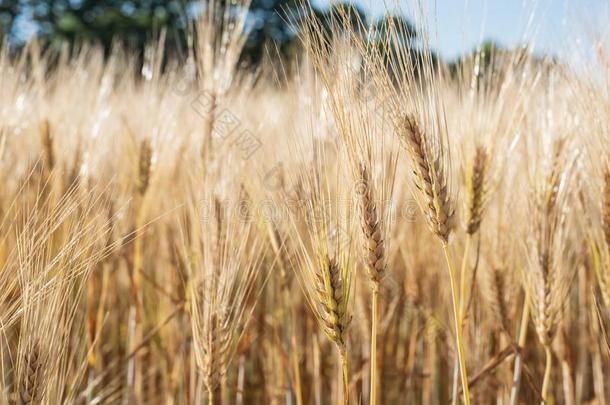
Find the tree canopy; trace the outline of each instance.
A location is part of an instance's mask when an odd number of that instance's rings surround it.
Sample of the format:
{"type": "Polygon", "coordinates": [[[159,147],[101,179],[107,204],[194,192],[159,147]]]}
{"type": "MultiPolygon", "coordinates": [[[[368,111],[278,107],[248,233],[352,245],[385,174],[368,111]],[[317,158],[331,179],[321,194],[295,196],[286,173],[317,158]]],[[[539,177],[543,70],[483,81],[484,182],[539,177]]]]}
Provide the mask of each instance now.
{"type": "MultiPolygon", "coordinates": [[[[198,11],[209,2],[197,0],[0,0],[0,31],[18,46],[23,35],[16,21],[25,20],[35,28],[37,35],[45,45],[52,47],[67,43],[95,42],[109,51],[116,41],[140,52],[147,42],[157,37],[162,30],[166,32],[167,46],[171,48],[186,46],[185,40],[189,20],[196,18],[198,11]]],[[[299,0],[252,0],[248,17],[249,35],[243,51],[243,58],[256,62],[263,58],[266,49],[277,50],[284,56],[295,54],[297,38],[297,25],[288,22],[297,22],[304,14],[299,0]]],[[[369,21],[364,11],[351,1],[336,2],[328,9],[316,9],[314,13],[324,30],[330,33],[332,27],[345,27],[345,17],[353,28],[371,29],[378,34],[376,40],[388,40],[386,33],[390,26],[398,27],[401,34],[399,41],[412,41],[416,38],[413,23],[401,16],[385,16],[376,21],[369,21]]],[[[229,2],[217,0],[217,4],[229,2]]]]}

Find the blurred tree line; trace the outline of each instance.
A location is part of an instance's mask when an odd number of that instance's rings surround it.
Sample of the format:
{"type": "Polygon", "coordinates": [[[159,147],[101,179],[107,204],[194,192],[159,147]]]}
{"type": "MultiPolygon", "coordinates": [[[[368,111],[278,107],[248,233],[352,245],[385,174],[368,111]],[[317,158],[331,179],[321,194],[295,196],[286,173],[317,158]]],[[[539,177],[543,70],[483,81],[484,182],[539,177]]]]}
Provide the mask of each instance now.
{"type": "MultiPolygon", "coordinates": [[[[168,53],[184,50],[190,22],[197,16],[198,11],[208,1],[190,0],[0,0],[0,33],[15,49],[22,45],[27,30],[33,31],[46,47],[59,47],[66,43],[71,44],[90,42],[99,44],[108,52],[116,42],[141,53],[146,43],[158,37],[161,30],[165,32],[168,53]]],[[[250,33],[243,52],[243,59],[254,64],[258,63],[267,52],[278,53],[283,57],[293,56],[299,52],[297,33],[293,25],[286,22],[302,15],[301,2],[297,0],[252,0],[248,17],[250,33]]],[[[362,9],[348,1],[335,3],[328,9],[315,9],[315,16],[327,30],[336,21],[341,13],[347,14],[354,23],[361,21],[368,27],[373,27],[379,41],[387,36],[383,35],[391,24],[397,24],[403,33],[401,40],[411,42],[416,39],[415,30],[411,22],[402,16],[384,16],[375,21],[368,21],[362,9]]]]}

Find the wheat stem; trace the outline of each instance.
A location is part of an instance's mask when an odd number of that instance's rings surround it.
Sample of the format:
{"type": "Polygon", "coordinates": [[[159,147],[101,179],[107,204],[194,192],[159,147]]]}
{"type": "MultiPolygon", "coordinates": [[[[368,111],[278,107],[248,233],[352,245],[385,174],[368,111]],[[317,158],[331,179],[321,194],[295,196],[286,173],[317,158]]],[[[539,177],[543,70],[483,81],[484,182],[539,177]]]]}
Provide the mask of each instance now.
{"type": "Polygon", "coordinates": [[[471,234],[467,234],[466,239],[462,261],[460,273],[460,321],[463,325],[464,320],[466,316],[467,302],[467,282],[466,271],[470,249],[471,241],[471,234]]]}
{"type": "Polygon", "coordinates": [[[296,405],[303,405],[302,398],[301,377],[300,372],[298,354],[298,348],[296,340],[295,325],[294,321],[295,317],[294,310],[293,308],[291,309],[292,317],[291,344],[293,349],[291,354],[294,377],[294,392],[296,405]]]}
{"type": "Polygon", "coordinates": [[[348,361],[347,354],[345,348],[339,348],[339,354],[342,370],[343,394],[343,404],[346,405],[349,403],[349,389],[348,366],[348,361]]]}
{"type": "MultiPolygon", "coordinates": [[[[141,301],[142,297],[141,284],[141,272],[143,268],[143,242],[140,228],[143,222],[143,210],[142,201],[138,205],[136,215],[136,225],[133,256],[132,281],[132,305],[134,313],[133,326],[133,332],[129,344],[130,351],[132,351],[141,340],[143,335],[142,328],[142,312],[141,301]]],[[[137,355],[130,360],[132,364],[133,372],[131,383],[133,388],[133,392],[136,399],[141,400],[141,396],[143,385],[141,373],[141,365],[137,355]]]]}
{"type": "MultiPolygon", "coordinates": [[[[150,184],[151,175],[152,153],[150,140],[146,139],[141,142],[137,164],[137,171],[135,181],[135,224],[133,252],[133,266],[131,270],[132,306],[135,315],[133,322],[133,334],[129,342],[130,351],[133,351],[136,345],[141,341],[143,336],[142,325],[143,310],[142,305],[143,294],[141,284],[141,272],[143,271],[144,255],[144,248],[142,236],[142,229],[144,225],[145,218],[146,202],[145,198],[150,184]]],[[[130,361],[133,373],[129,382],[133,389],[134,397],[138,403],[142,401],[143,379],[141,365],[137,354],[130,361]]]]}
{"type": "Polygon", "coordinates": [[[463,349],[462,330],[460,319],[458,298],[457,293],[458,294],[455,277],[455,273],[447,244],[443,242],[443,249],[449,273],[450,279],[451,294],[452,294],[454,322],[456,335],[456,348],[458,353],[458,357],[465,405],[470,405],[470,400],[467,371],[465,364],[465,357],[463,349]]]}
{"type": "Polygon", "coordinates": [[[241,354],[239,357],[238,375],[237,380],[236,405],[243,405],[244,401],[244,397],[245,375],[245,366],[246,358],[245,354],[241,354]]]}
{"type": "MultiPolygon", "coordinates": [[[[572,378],[573,367],[569,356],[563,356],[560,360],[561,369],[562,373],[562,381],[564,396],[564,401],[565,405],[574,405],[576,397],[575,387],[572,378]]],[[[561,341],[563,345],[566,345],[565,341],[561,341]]]]}
{"type": "Polygon", "coordinates": [[[454,363],[453,380],[452,397],[451,395],[452,401],[452,405],[458,405],[460,373],[459,360],[457,353],[454,357],[454,363]]]}
{"type": "Polygon", "coordinates": [[[322,390],[321,363],[320,346],[318,336],[314,333],[312,337],[313,376],[313,380],[314,404],[319,405],[322,403],[322,390]]]}
{"type": "MultiPolygon", "coordinates": [[[[593,385],[595,394],[599,401],[599,405],[606,405],[605,388],[605,379],[603,367],[601,348],[598,342],[600,342],[600,334],[599,323],[594,321],[592,326],[593,336],[593,341],[596,342],[593,347],[592,356],[592,363],[593,385]]],[[[597,316],[596,306],[594,302],[590,307],[591,307],[590,319],[596,319],[597,316]]]]}
{"type": "Polygon", "coordinates": [[[289,308],[288,316],[290,317],[289,321],[290,327],[291,363],[293,371],[293,387],[296,405],[303,405],[302,396],[301,377],[299,365],[299,348],[297,343],[296,328],[297,330],[296,319],[297,315],[296,315],[294,306],[291,301],[289,289],[286,286],[282,287],[285,303],[289,308]]]}
{"type": "MultiPolygon", "coordinates": [[[[524,303],[519,332],[518,343],[517,343],[520,350],[524,348],[526,342],[528,325],[530,314],[530,305],[529,307],[530,291],[527,287],[524,303]]],[[[510,401],[510,405],[516,405],[517,403],[519,393],[523,361],[522,355],[519,351],[516,356],[513,374],[513,378],[510,401]]]]}
{"type": "Polygon", "coordinates": [[[215,405],[215,401],[214,388],[210,385],[212,384],[206,384],[206,386],[208,394],[208,404],[211,405],[215,405]]]}
{"type": "Polygon", "coordinates": [[[377,356],[377,334],[378,312],[379,286],[377,283],[373,283],[372,294],[372,306],[371,329],[371,339],[370,362],[371,366],[370,375],[370,405],[376,405],[376,400],[377,356]]]}
{"type": "Polygon", "coordinates": [[[550,346],[545,346],[546,365],[541,393],[542,400],[541,404],[545,404],[548,403],[548,394],[550,386],[551,379],[552,363],[552,355],[550,346]]]}
{"type": "Polygon", "coordinates": [[[229,403],[229,395],[228,378],[227,374],[223,374],[221,377],[220,382],[220,396],[221,404],[224,405],[228,405],[229,403]]]}
{"type": "MultiPolygon", "coordinates": [[[[460,273],[460,288],[459,303],[460,323],[462,327],[466,316],[467,300],[466,296],[467,284],[466,270],[469,254],[471,242],[471,234],[467,232],[460,273]]],[[[456,354],[455,358],[454,375],[453,377],[452,404],[457,405],[458,398],[459,370],[460,370],[458,357],[456,354]]]]}

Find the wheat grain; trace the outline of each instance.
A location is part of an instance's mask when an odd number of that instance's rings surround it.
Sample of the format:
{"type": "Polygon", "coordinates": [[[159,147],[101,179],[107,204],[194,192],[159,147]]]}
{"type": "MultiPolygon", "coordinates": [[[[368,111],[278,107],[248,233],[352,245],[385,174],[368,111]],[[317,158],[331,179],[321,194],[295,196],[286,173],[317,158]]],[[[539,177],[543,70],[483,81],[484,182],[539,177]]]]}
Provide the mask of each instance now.
{"type": "Polygon", "coordinates": [[[568,238],[569,223],[568,210],[573,183],[570,181],[573,169],[574,153],[570,152],[567,138],[560,138],[553,142],[550,165],[543,175],[532,199],[532,215],[531,234],[533,238],[529,244],[531,257],[527,273],[527,281],[531,294],[532,315],[539,339],[545,349],[546,366],[542,389],[542,400],[548,400],[551,379],[552,357],[551,344],[555,336],[563,307],[574,273],[570,242],[568,238]]]}

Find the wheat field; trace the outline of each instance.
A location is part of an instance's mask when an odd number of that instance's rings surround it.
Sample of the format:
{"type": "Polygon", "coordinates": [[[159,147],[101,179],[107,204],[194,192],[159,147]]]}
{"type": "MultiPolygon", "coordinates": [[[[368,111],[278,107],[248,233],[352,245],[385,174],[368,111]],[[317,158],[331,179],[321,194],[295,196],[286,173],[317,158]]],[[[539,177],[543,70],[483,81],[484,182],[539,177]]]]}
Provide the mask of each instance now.
{"type": "Polygon", "coordinates": [[[207,9],[193,28],[193,39],[183,58],[165,57],[162,37],[148,45],[142,60],[118,46],[108,55],[93,44],[53,53],[32,41],[17,55],[5,48],[0,55],[0,403],[41,404],[535,404],[608,404],[610,395],[610,41],[597,41],[581,71],[525,47],[510,51],[481,49],[454,70],[435,60],[424,24],[417,26],[422,45],[418,53],[399,39],[405,28],[389,24],[386,32],[370,32],[358,21],[341,14],[328,30],[306,15],[299,38],[303,55],[280,66],[270,58],[258,70],[242,66],[239,54],[245,42],[246,12],[231,16],[207,9]]]}

